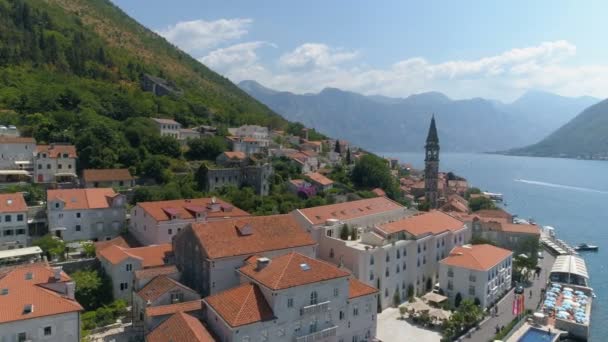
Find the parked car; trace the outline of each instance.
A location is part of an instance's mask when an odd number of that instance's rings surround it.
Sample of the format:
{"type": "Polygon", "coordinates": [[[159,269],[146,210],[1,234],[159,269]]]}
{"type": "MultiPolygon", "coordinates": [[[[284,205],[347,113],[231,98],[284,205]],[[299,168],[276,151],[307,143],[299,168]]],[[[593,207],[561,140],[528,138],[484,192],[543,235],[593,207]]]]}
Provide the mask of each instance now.
{"type": "Polygon", "coordinates": [[[517,285],[514,292],[516,293],[514,294],[523,294],[524,292],[524,287],[521,285],[517,285]]]}

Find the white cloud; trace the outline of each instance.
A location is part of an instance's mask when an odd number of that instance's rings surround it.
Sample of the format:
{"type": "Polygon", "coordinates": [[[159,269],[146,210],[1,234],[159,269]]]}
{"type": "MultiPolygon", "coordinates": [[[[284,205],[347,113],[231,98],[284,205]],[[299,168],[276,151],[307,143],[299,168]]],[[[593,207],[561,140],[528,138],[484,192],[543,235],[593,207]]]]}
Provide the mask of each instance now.
{"type": "Polygon", "coordinates": [[[253,20],[248,18],[237,18],[233,19],[221,19],[213,21],[198,20],[178,22],[156,32],[180,48],[190,53],[198,53],[215,47],[227,41],[238,39],[246,35],[253,20]]]}
{"type": "Polygon", "coordinates": [[[314,43],[307,43],[299,46],[291,52],[282,55],[279,60],[279,64],[284,67],[293,69],[326,68],[334,66],[344,62],[354,60],[359,53],[355,52],[344,51],[341,49],[334,49],[324,44],[314,43]]]}
{"type": "Polygon", "coordinates": [[[212,68],[220,70],[228,70],[235,67],[241,67],[250,66],[259,60],[256,51],[257,49],[265,45],[270,45],[269,43],[260,41],[256,41],[252,42],[249,42],[237,44],[224,48],[216,49],[198,60],[212,68]]]}

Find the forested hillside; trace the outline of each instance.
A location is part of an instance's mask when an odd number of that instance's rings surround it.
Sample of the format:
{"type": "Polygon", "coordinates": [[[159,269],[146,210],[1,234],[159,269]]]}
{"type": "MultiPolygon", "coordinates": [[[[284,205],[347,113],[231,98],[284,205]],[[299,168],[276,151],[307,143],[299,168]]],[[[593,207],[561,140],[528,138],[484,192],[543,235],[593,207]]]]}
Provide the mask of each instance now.
{"type": "Polygon", "coordinates": [[[148,117],[172,117],[186,126],[197,124],[213,124],[221,127],[250,123],[284,128],[287,124],[285,120],[246,94],[226,79],[212,71],[129,17],[107,0],[0,0],[0,125],[16,124],[24,135],[32,135],[41,143],[62,142],[75,143],[78,149],[80,167],[131,167],[140,173],[143,163],[161,162],[167,164],[171,161],[159,159],[175,157],[179,153],[171,143],[159,138],[148,117]],[[161,77],[179,89],[179,93],[159,97],[141,89],[141,80],[143,73],[161,77]]]}

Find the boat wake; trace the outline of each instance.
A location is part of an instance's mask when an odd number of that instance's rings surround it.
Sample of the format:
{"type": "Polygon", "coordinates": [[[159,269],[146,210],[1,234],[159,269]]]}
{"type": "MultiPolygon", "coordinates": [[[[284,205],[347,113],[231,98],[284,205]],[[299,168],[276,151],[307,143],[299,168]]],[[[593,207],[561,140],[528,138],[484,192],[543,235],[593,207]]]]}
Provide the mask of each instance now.
{"type": "Polygon", "coordinates": [[[515,179],[516,183],[517,182],[542,186],[549,187],[564,189],[578,191],[598,193],[604,194],[608,194],[608,191],[601,190],[589,188],[573,186],[566,185],[553,183],[538,181],[522,179],[515,179]]]}

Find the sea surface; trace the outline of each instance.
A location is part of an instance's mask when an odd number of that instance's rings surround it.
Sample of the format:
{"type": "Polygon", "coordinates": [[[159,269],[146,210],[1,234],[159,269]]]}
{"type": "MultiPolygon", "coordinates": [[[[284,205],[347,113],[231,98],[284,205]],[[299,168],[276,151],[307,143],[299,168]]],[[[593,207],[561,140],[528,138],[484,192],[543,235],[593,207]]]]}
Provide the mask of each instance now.
{"type": "MultiPolygon", "coordinates": [[[[533,218],[538,224],[553,226],[558,237],[571,245],[586,242],[600,246],[599,252],[588,252],[583,254],[590,276],[590,282],[597,296],[593,303],[591,322],[591,341],[608,341],[608,161],[592,161],[568,159],[523,157],[483,154],[441,153],[440,170],[446,172],[451,171],[468,179],[470,185],[478,187],[485,191],[496,192],[504,194],[505,209],[522,218],[533,218]]],[[[424,168],[424,155],[420,153],[380,153],[380,155],[398,158],[402,163],[407,162],[418,168],[424,168]]]]}

